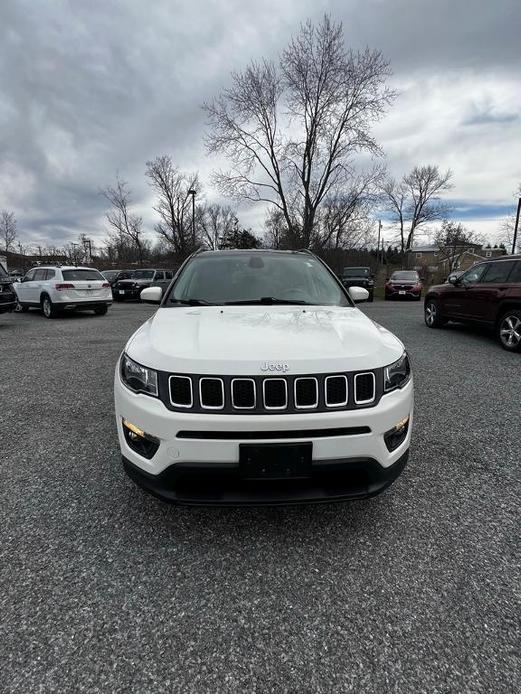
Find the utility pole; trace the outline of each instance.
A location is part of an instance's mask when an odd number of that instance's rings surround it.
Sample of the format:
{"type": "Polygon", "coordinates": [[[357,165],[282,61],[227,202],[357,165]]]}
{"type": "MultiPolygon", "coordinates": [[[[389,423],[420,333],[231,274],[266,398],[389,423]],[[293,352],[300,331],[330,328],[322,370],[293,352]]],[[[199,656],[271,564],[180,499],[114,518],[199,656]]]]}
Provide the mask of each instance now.
{"type": "Polygon", "coordinates": [[[380,254],[380,238],[381,234],[382,224],[381,220],[378,220],[378,234],[377,249],[376,260],[377,272],[380,260],[379,256],[380,254]]]}
{"type": "Polygon", "coordinates": [[[517,246],[517,239],[519,223],[521,208],[521,196],[518,200],[516,219],[514,230],[513,242],[512,247],[512,254],[515,254],[517,246]]]}
{"type": "Polygon", "coordinates": [[[192,250],[195,250],[196,243],[195,230],[195,201],[196,189],[189,189],[187,195],[192,195],[192,250]]]}

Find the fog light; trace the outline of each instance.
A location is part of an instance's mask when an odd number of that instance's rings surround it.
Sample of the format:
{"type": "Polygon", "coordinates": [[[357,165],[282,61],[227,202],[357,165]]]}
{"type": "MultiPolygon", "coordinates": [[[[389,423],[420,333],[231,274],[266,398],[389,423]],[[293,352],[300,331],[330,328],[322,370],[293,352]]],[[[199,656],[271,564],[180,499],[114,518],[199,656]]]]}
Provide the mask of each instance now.
{"type": "Polygon", "coordinates": [[[408,432],[410,418],[407,416],[401,420],[391,429],[384,434],[384,440],[389,451],[392,452],[402,444],[406,437],[408,432]]]}
{"type": "Polygon", "coordinates": [[[147,433],[137,426],[124,418],[122,421],[124,437],[129,447],[134,451],[147,459],[151,459],[158,450],[160,443],[159,439],[147,433]]]}

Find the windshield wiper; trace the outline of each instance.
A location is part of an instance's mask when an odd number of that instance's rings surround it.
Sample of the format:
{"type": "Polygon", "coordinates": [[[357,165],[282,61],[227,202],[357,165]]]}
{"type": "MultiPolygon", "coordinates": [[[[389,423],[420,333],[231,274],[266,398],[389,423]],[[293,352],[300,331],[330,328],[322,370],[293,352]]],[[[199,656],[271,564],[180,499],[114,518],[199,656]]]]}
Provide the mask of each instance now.
{"type": "Polygon", "coordinates": [[[258,299],[244,300],[225,302],[225,305],[315,305],[302,300],[281,299],[273,297],[262,297],[258,299]]]}
{"type": "Polygon", "coordinates": [[[193,306],[207,306],[216,305],[212,303],[203,299],[173,299],[171,303],[176,303],[184,305],[193,306]]]}

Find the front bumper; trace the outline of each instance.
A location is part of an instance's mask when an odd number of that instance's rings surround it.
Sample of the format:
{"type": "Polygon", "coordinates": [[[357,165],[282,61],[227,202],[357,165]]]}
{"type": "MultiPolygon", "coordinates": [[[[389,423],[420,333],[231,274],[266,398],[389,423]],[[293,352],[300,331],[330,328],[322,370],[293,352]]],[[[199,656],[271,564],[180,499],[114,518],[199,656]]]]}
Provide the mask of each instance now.
{"type": "Polygon", "coordinates": [[[157,399],[130,391],[122,384],[116,367],[115,382],[115,409],[119,442],[126,470],[136,482],[158,496],[177,503],[224,504],[294,503],[371,496],[384,490],[404,468],[411,437],[413,409],[413,379],[404,388],[384,395],[375,407],[356,410],[278,415],[224,415],[171,412],[157,399]],[[239,484],[239,445],[245,443],[312,443],[312,474],[309,480],[288,480],[239,484]],[[123,433],[123,418],[159,440],[159,449],[149,461],[130,448],[123,433]],[[383,436],[405,417],[410,417],[407,435],[396,449],[389,453],[383,436]],[[359,427],[369,427],[369,433],[356,433],[359,427]],[[354,431],[339,434],[332,429],[354,431]],[[216,432],[219,436],[213,438],[209,432],[216,432]]]}
{"type": "Polygon", "coordinates": [[[0,313],[11,312],[16,308],[17,302],[16,298],[12,299],[14,300],[0,301],[0,313]]]}
{"type": "Polygon", "coordinates": [[[385,288],[385,294],[387,298],[414,298],[418,299],[421,295],[421,290],[405,290],[391,289],[385,288]]]}

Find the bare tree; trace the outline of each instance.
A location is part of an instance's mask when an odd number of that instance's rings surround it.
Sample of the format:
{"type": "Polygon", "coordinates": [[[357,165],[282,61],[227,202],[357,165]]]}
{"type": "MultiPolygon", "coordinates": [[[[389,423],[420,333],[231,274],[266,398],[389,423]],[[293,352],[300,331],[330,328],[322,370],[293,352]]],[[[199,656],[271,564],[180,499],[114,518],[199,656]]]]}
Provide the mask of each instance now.
{"type": "Polygon", "coordinates": [[[458,269],[461,258],[465,252],[473,251],[476,244],[482,244],[482,238],[473,231],[466,228],[460,223],[447,220],[444,220],[440,228],[434,236],[434,245],[437,247],[440,260],[444,263],[448,272],[458,269]]]}
{"type": "Polygon", "coordinates": [[[108,186],[102,193],[112,207],[106,214],[106,218],[113,232],[122,239],[128,239],[131,243],[137,253],[139,264],[143,264],[146,249],[146,245],[144,237],[142,217],[132,213],[130,210],[131,202],[131,192],[128,187],[128,183],[121,180],[117,175],[115,187],[108,186]]]}
{"type": "Polygon", "coordinates": [[[238,220],[234,212],[230,206],[222,206],[218,204],[209,204],[201,209],[201,213],[198,219],[198,224],[202,232],[203,241],[210,249],[215,250],[221,248],[223,240],[237,228],[238,224],[238,220]]]}
{"type": "Polygon", "coordinates": [[[231,170],[217,173],[214,177],[222,192],[242,199],[271,202],[283,216],[287,230],[287,240],[293,246],[310,246],[318,210],[325,199],[349,185],[354,173],[354,156],[358,153],[380,154],[380,149],[370,132],[371,124],[382,116],[395,94],[384,85],[390,73],[389,65],[378,51],[354,52],[345,48],[342,25],[333,23],[327,15],[320,24],[305,23],[283,52],[278,65],[270,61],[252,62],[244,71],[232,73],[232,84],[212,101],[204,105],[210,127],[206,145],[210,152],[226,155],[231,163],[231,170]]]}
{"type": "Polygon", "coordinates": [[[428,223],[444,219],[450,208],[448,204],[441,200],[441,194],[451,189],[452,172],[448,170],[444,173],[440,172],[438,166],[429,165],[415,167],[399,181],[392,178],[387,178],[382,186],[383,207],[391,214],[393,221],[399,225],[401,249],[403,253],[412,247],[416,230],[428,223]]]}
{"type": "Polygon", "coordinates": [[[192,230],[192,211],[189,191],[193,190],[200,191],[200,184],[197,174],[184,174],[174,165],[170,156],[164,155],[146,163],[146,175],[151,186],[158,196],[154,210],[159,214],[160,220],[155,227],[157,234],[166,241],[174,250],[177,256],[182,259],[194,250],[194,242],[192,230]]]}
{"type": "Polygon", "coordinates": [[[0,213],[0,238],[6,253],[8,254],[17,237],[17,224],[14,212],[3,210],[0,213]]]}

